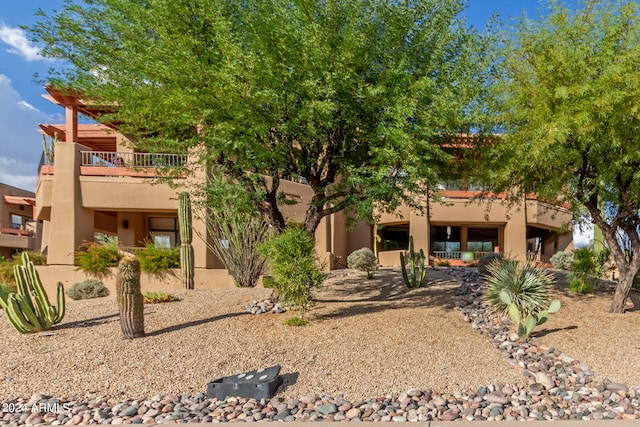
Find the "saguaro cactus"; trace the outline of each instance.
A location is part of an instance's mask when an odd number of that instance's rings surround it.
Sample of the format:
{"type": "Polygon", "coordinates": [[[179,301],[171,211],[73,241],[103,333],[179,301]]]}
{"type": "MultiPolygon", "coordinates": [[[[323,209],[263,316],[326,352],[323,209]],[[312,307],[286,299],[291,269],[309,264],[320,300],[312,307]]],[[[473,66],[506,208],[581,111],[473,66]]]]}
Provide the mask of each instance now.
{"type": "Polygon", "coordinates": [[[406,268],[404,254],[400,253],[401,266],[403,279],[407,287],[412,288],[417,288],[421,286],[426,275],[425,266],[425,255],[423,250],[421,248],[417,255],[414,251],[413,237],[410,235],[408,261],[409,265],[409,273],[406,268]],[[416,265],[416,260],[418,261],[418,265],[416,265]]]}
{"type": "Polygon", "coordinates": [[[61,281],[57,285],[57,308],[50,304],[48,297],[33,263],[29,258],[26,252],[23,252],[21,257],[22,265],[17,265],[13,268],[19,293],[4,293],[0,290],[0,306],[4,309],[11,324],[21,333],[28,333],[50,329],[54,325],[61,321],[65,313],[65,304],[64,289],[61,281]]]}
{"type": "Polygon", "coordinates": [[[141,292],[140,279],[141,272],[139,259],[133,254],[126,252],[119,263],[116,282],[118,306],[119,310],[121,328],[125,339],[131,339],[144,336],[143,296],[141,292]]]}
{"type": "Polygon", "coordinates": [[[181,246],[180,251],[180,256],[183,286],[185,289],[194,289],[194,261],[193,248],[191,244],[192,240],[192,218],[191,205],[189,193],[182,191],[179,195],[179,207],[178,214],[180,229],[181,246]]]}

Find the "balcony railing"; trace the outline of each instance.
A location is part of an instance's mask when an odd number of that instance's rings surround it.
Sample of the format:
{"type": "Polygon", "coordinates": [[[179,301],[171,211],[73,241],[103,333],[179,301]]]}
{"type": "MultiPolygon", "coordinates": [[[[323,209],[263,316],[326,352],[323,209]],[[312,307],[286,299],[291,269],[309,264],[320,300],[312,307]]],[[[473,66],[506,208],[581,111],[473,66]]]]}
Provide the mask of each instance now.
{"type": "Polygon", "coordinates": [[[542,254],[529,251],[527,254],[527,260],[534,262],[545,264],[550,264],[550,256],[549,256],[542,254]]]}
{"type": "MultiPolygon", "coordinates": [[[[467,253],[470,251],[434,251],[430,254],[435,258],[445,260],[445,259],[450,260],[459,260],[463,259],[463,254],[467,253]]],[[[473,255],[473,259],[476,260],[483,256],[493,252],[474,251],[476,252],[471,252],[473,255]]]]}
{"type": "Polygon", "coordinates": [[[10,223],[0,223],[0,234],[9,234],[23,236],[33,236],[34,234],[32,231],[26,230],[20,224],[10,223]]]}
{"type": "Polygon", "coordinates": [[[168,168],[184,166],[188,156],[177,154],[138,153],[132,152],[116,152],[94,151],[81,151],[81,166],[102,167],[115,167],[122,166],[133,169],[150,168],[168,168]]]}

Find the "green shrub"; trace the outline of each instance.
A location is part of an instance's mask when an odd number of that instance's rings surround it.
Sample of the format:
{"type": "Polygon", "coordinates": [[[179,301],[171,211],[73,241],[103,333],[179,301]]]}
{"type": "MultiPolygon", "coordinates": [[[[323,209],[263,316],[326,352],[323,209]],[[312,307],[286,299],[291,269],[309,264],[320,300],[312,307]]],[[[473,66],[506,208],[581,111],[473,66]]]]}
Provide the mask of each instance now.
{"type": "Polygon", "coordinates": [[[135,252],[138,258],[139,258],[141,271],[149,273],[156,273],[180,267],[180,251],[178,247],[169,248],[163,247],[156,247],[153,242],[146,242],[145,247],[135,252]]]}
{"type": "MultiPolygon", "coordinates": [[[[26,251],[29,258],[34,265],[47,265],[47,256],[40,252],[30,251],[26,251]]],[[[15,264],[21,264],[21,259],[22,253],[17,253],[12,256],[12,258],[15,264]]]]}
{"type": "Polygon", "coordinates": [[[94,298],[104,297],[109,295],[109,291],[102,281],[95,279],[89,279],[85,281],[77,283],[65,291],[66,295],[73,300],[91,299],[94,298]]]}
{"type": "Polygon", "coordinates": [[[313,301],[312,293],[314,289],[318,287],[326,275],[316,262],[314,250],[315,241],[313,237],[299,227],[288,227],[280,234],[272,237],[259,246],[259,250],[268,261],[272,277],[271,283],[276,291],[274,297],[286,305],[291,305],[299,309],[302,314],[310,307],[313,301]]]}
{"type": "Polygon", "coordinates": [[[568,275],[569,285],[570,290],[578,293],[585,294],[589,294],[593,292],[594,280],[593,278],[585,274],[581,273],[573,273],[568,275]]]}
{"type": "Polygon", "coordinates": [[[594,251],[587,248],[582,248],[574,251],[574,262],[570,271],[591,275],[599,278],[605,274],[607,269],[606,266],[610,257],[610,251],[608,248],[600,251],[594,251]]]}
{"type": "Polygon", "coordinates": [[[498,262],[502,262],[503,258],[501,254],[497,253],[489,253],[483,255],[478,259],[477,264],[478,271],[480,275],[485,276],[489,273],[487,266],[495,261],[498,262]]]}
{"type": "Polygon", "coordinates": [[[354,251],[347,257],[347,265],[349,268],[367,272],[367,279],[373,278],[373,272],[376,267],[376,260],[375,256],[373,252],[370,248],[364,247],[354,251]]]}
{"type": "Polygon", "coordinates": [[[16,283],[14,275],[14,266],[22,264],[21,257],[23,252],[26,252],[30,259],[34,265],[46,265],[46,255],[39,252],[30,251],[23,251],[13,255],[9,258],[5,257],[0,257],[0,283],[3,283],[15,291],[17,291],[16,283]]]}
{"type": "Polygon", "coordinates": [[[293,317],[286,320],[285,320],[284,324],[288,326],[304,326],[309,325],[307,321],[299,317],[293,317]]]}
{"type": "Polygon", "coordinates": [[[450,262],[447,260],[443,260],[439,259],[435,261],[435,265],[437,266],[444,267],[448,267],[450,266],[450,262]]]}
{"type": "Polygon", "coordinates": [[[569,252],[562,251],[556,253],[550,258],[550,262],[556,269],[567,270],[571,270],[572,266],[574,262],[574,252],[569,252]]]}
{"type": "Polygon", "coordinates": [[[558,300],[550,301],[550,293],[553,277],[543,269],[532,266],[528,263],[520,263],[509,259],[499,263],[491,263],[487,266],[489,274],[484,295],[485,302],[492,306],[494,310],[509,315],[518,326],[517,332],[520,339],[526,340],[534,328],[547,320],[550,313],[556,312],[561,308],[558,300]]]}
{"type": "Polygon", "coordinates": [[[148,304],[161,303],[172,302],[181,300],[181,298],[176,295],[168,293],[160,292],[144,292],[143,295],[143,303],[148,304]]]}
{"type": "Polygon", "coordinates": [[[16,290],[14,272],[13,268],[14,264],[12,261],[7,260],[0,262],[0,282],[16,290]]]}
{"type": "Polygon", "coordinates": [[[97,244],[93,242],[86,242],[81,245],[80,250],[75,253],[75,264],[79,270],[87,274],[99,277],[107,275],[110,267],[116,267],[122,256],[117,245],[112,243],[104,244],[97,244]]]}
{"type": "Polygon", "coordinates": [[[17,288],[15,284],[11,285],[6,283],[0,282],[0,295],[4,295],[17,292],[17,288]]]}

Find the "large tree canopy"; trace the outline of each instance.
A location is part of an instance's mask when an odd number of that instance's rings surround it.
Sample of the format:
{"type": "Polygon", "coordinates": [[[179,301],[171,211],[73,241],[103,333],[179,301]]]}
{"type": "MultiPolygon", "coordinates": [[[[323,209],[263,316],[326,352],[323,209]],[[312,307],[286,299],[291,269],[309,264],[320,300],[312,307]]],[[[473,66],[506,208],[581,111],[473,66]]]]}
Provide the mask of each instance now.
{"type": "Polygon", "coordinates": [[[540,197],[555,198],[559,196],[572,203],[578,212],[585,212],[602,231],[619,270],[620,277],[612,304],[612,312],[622,312],[634,277],[640,268],[640,238],[638,231],[640,220],[640,35],[639,5],[634,1],[587,1],[574,11],[554,2],[548,3],[549,13],[533,21],[523,18],[514,32],[505,34],[504,54],[495,83],[497,98],[497,118],[504,134],[502,143],[495,144],[491,152],[494,163],[492,181],[499,187],[535,191],[540,197]],[[632,250],[624,250],[619,235],[624,235],[631,244],[632,250]]]}
{"type": "Polygon", "coordinates": [[[361,217],[370,216],[374,206],[390,210],[402,202],[416,206],[446,158],[438,143],[443,136],[478,128],[476,111],[486,88],[484,77],[485,40],[457,17],[464,5],[462,0],[245,0],[86,0],[78,5],[68,0],[60,11],[45,16],[30,30],[34,40],[44,43],[43,55],[67,60],[68,67],[51,76],[54,86],[77,89],[85,97],[119,108],[104,119],[118,124],[123,132],[134,137],[139,148],[181,152],[201,146],[201,163],[223,178],[211,180],[209,189],[220,197],[222,185],[238,185],[252,206],[264,214],[271,225],[281,229],[285,223],[278,204],[283,202],[279,188],[282,177],[302,178],[315,193],[306,213],[304,228],[313,233],[322,217],[344,209],[357,212],[361,217]]]}

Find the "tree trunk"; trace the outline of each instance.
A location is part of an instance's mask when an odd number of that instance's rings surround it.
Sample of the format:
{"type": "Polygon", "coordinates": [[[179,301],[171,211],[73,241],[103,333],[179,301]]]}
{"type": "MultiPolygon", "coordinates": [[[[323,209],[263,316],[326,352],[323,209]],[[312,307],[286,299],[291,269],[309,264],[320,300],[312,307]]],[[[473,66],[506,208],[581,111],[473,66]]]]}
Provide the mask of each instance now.
{"type": "Polygon", "coordinates": [[[314,205],[309,205],[309,206],[305,214],[305,218],[303,224],[303,229],[313,237],[317,228],[322,218],[319,213],[318,207],[314,205]]]}
{"type": "Polygon", "coordinates": [[[620,274],[619,278],[618,283],[615,290],[612,302],[611,311],[613,313],[624,313],[627,298],[633,283],[634,278],[638,271],[635,271],[631,268],[625,268],[623,274],[623,270],[620,270],[620,274]]]}

